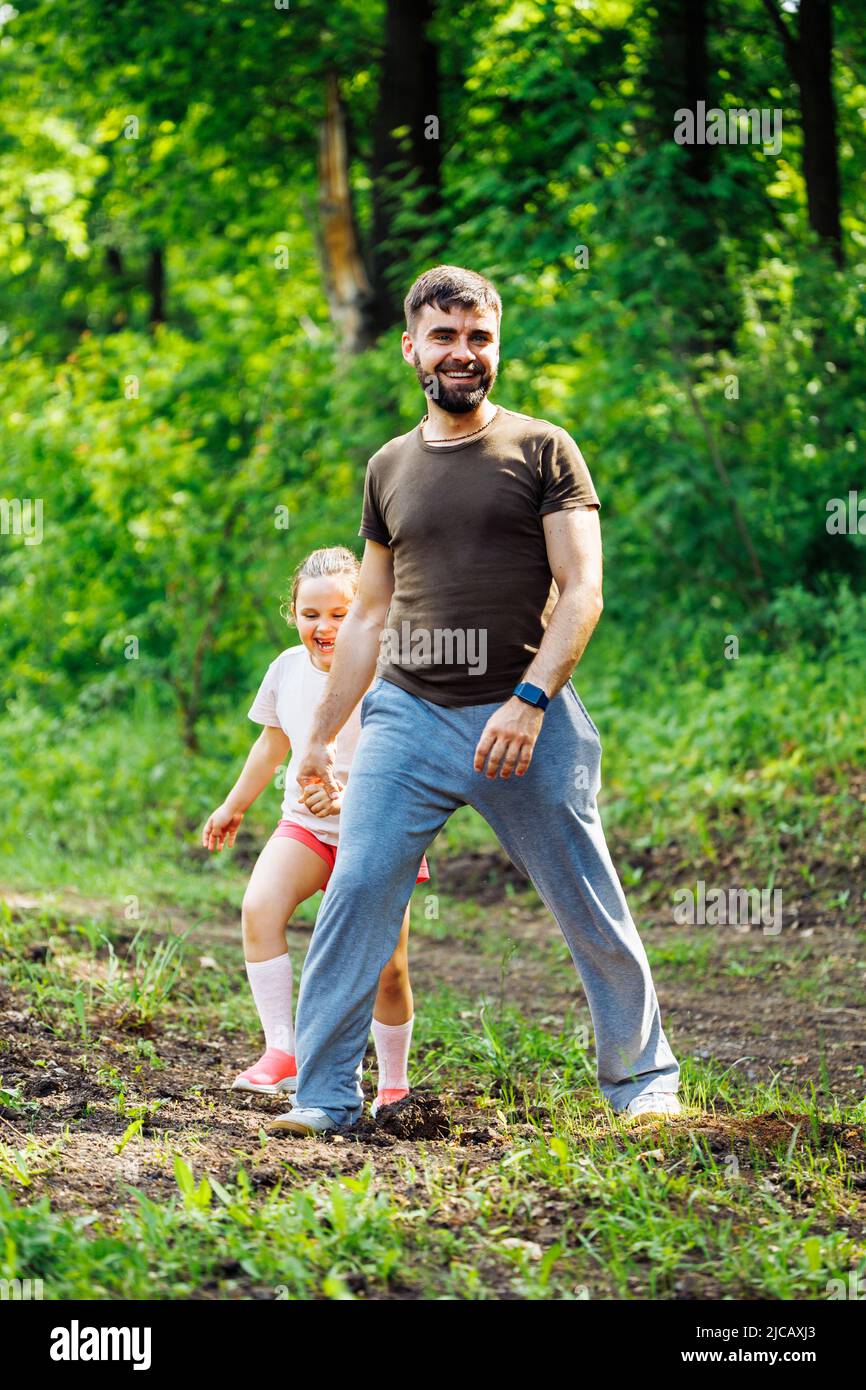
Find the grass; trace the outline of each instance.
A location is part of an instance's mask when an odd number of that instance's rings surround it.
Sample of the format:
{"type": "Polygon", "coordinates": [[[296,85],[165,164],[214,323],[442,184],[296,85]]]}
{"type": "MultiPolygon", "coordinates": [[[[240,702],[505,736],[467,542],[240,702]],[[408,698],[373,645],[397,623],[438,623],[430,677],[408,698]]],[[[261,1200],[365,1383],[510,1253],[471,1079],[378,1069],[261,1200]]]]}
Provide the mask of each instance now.
{"type": "Polygon", "coordinates": [[[63,1148],[63,1138],[47,1143],[35,1138],[29,1137],[19,1146],[5,1142],[0,1142],[0,1180],[12,1183],[23,1189],[30,1188],[37,1177],[45,1176],[57,1167],[63,1148]]]}
{"type": "MultiPolygon", "coordinates": [[[[5,1008],[27,1013],[27,1059],[50,1081],[58,1057],[77,1105],[67,1117],[18,1084],[13,1044],[0,1038],[0,1278],[42,1278],[47,1298],[510,1299],[826,1298],[832,1280],[866,1272],[866,1229],[862,1159],[850,1136],[864,1134],[866,1107],[834,1097],[821,1038],[816,1073],[806,1084],[746,1074],[761,1019],[743,1017],[734,1062],[724,1066],[708,1053],[681,1056],[685,1120],[642,1131],[626,1129],[598,1094],[588,1013],[581,1003],[545,1005],[545,983],[559,984],[570,965],[563,941],[519,933],[521,916],[539,909],[534,892],[509,889],[494,908],[437,892],[437,917],[413,916],[413,934],[432,948],[472,953],[485,968],[486,989],[427,982],[415,1027],[412,1085],[437,1089],[452,1114],[452,1137],[383,1151],[350,1145],[276,1146],[239,1119],[208,1069],[213,1039],[241,1054],[259,1041],[258,1023],[242,977],[238,944],[207,935],[211,920],[235,917],[250,864],[280,810],[275,786],[247,816],[238,854],[208,858],[197,848],[195,831],[231,783],[250,737],[242,720],[215,719],[206,754],[190,760],[163,714],[142,694],[132,712],[102,715],[97,739],[84,720],[58,721],[40,710],[8,714],[0,788],[10,815],[0,841],[0,882],[43,893],[44,908],[19,916],[0,906],[0,980],[5,1008]],[[66,1190],[61,1211],[50,1196],[79,1165],[97,1174],[110,1201],[66,1190]],[[515,1006],[507,984],[530,966],[540,995],[534,1010],[515,1006]],[[79,910],[66,911],[59,891],[74,884],[83,894],[79,910]]],[[[849,886],[862,805],[844,794],[841,768],[862,766],[866,735],[854,712],[866,701],[866,668],[854,642],[830,661],[794,653],[743,657],[710,680],[659,680],[634,701],[591,648],[578,685],[605,740],[603,815],[628,838],[621,872],[632,904],[658,903],[665,882],[641,858],[646,847],[669,844],[730,876],[730,850],[745,846],[764,883],[775,883],[789,845],[808,905],[828,911],[848,937],[863,923],[862,904],[849,886]]],[[[822,941],[677,927],[657,908],[660,930],[646,934],[647,953],[660,986],[686,983],[710,1003],[720,991],[769,990],[810,1009],[864,1001],[866,957],[837,956],[822,941]]],[[[443,831],[435,853],[494,848],[493,834],[471,808],[462,808],[443,831]]],[[[319,894],[298,915],[313,922],[319,894]]]]}
{"type": "Polygon", "coordinates": [[[297,1298],[314,1291],[328,1298],[351,1297],[346,1277],[359,1275],[374,1282],[386,1282],[400,1255],[399,1236],[387,1196],[372,1189],[370,1170],[359,1179],[345,1179],[284,1192],[279,1184],[262,1198],[255,1193],[243,1168],[230,1186],[196,1175],[182,1159],[176,1158],[177,1197],[164,1204],[137,1192],[134,1204],[109,1231],[102,1222],[82,1223],[56,1216],[45,1198],[23,1207],[0,1188],[0,1223],[6,1250],[1,1277],[14,1278],[26,1267],[45,1282],[46,1296],[53,1299],[123,1298],[128,1299],[176,1298],[218,1289],[225,1295],[243,1283],[276,1298],[297,1298]]]}
{"type": "MultiPolygon", "coordinates": [[[[21,962],[31,931],[6,911],[2,921],[5,984],[42,1019],[46,997],[54,1001],[51,1032],[74,1048],[76,1073],[99,1083],[117,1124],[111,1145],[135,1175],[160,1174],[174,1194],[149,1190],[147,1180],[120,1181],[114,1210],[56,1213],[45,1193],[89,1128],[86,1113],[56,1137],[30,1132],[39,1112],[8,1084],[1,1093],[14,1115],[15,1136],[0,1148],[0,1276],[43,1280],[46,1299],[221,1297],[348,1300],[360,1298],[500,1299],[671,1298],[686,1279],[699,1297],[822,1298],[833,1280],[866,1267],[862,1198],[851,1156],[828,1126],[864,1126],[866,1106],[844,1106],[781,1083],[755,1084],[710,1059],[683,1058],[682,1096],[692,1121],[650,1132],[630,1130],[612,1116],[596,1091],[590,1040],[573,1013],[555,1031],[510,1006],[441,988],[429,994],[417,1018],[417,1085],[467,1088],[473,1112],[443,1145],[420,1143],[380,1171],[374,1155],[352,1172],[338,1171],[345,1151],[330,1148],[318,1176],[295,1169],[304,1148],[277,1151],[278,1177],[262,1184],[255,1165],[272,1150],[241,1141],[215,1166],[209,1144],[217,1103],[202,1092],[195,1123],[160,1130],[165,1040],[187,1036],[185,1020],[196,1012],[204,1035],[219,1028],[238,989],[230,969],[197,970],[192,942],[177,941],[169,975],[161,976],[156,1038],[134,1037],[128,994],[95,989],[84,997],[84,1028],[77,1012],[75,975],[95,978],[119,957],[110,924],[52,922],[54,944],[39,962],[21,962]],[[497,1137],[480,1162],[469,1158],[466,1124],[481,1124],[497,1137]],[[761,1135],[762,1117],[793,1117],[781,1134],[761,1135]],[[705,1119],[714,1114],[737,1123],[706,1135],[705,1119]],[[123,1020],[124,1042],[106,1028],[107,1009],[123,1020]]],[[[137,934],[130,960],[141,984],[159,958],[137,934]]],[[[236,1014],[240,1031],[255,1033],[249,1005],[236,1014]]],[[[226,968],[233,948],[212,947],[226,968]]]]}
{"type": "Polygon", "coordinates": [[[120,1024],[127,1022],[138,1028],[150,1023],[160,1014],[163,1005],[172,992],[181,970],[180,957],[183,937],[175,937],[154,941],[144,927],[139,926],[129,946],[125,964],[119,960],[109,936],[104,938],[108,953],[108,966],[105,979],[99,983],[103,1001],[117,1010],[120,1024]]]}
{"type": "MultiPolygon", "coordinates": [[[[780,861],[779,835],[807,846],[833,803],[834,842],[828,848],[844,860],[863,808],[847,796],[846,767],[861,767],[866,759],[866,728],[857,713],[866,703],[866,665],[861,632],[853,630],[820,655],[796,648],[775,653],[753,652],[717,668],[684,675],[660,664],[654,685],[643,663],[639,701],[628,689],[629,656],[616,657],[616,633],[592,642],[575,680],[601,731],[604,749],[601,809],[610,832],[626,826],[632,851],[676,839],[686,853],[713,861],[727,844],[752,841],[769,880],[780,861]]],[[[214,911],[237,912],[250,862],[278,818],[282,793],[275,783],[248,812],[238,844],[246,856],[205,854],[197,843],[200,827],[236,777],[251,740],[251,727],[237,711],[213,716],[204,753],[193,758],[182,748],[175,725],[144,686],[128,710],[102,711],[95,727],[91,713],[70,711],[56,717],[39,707],[12,707],[0,724],[7,754],[0,769],[0,790],[7,812],[0,838],[0,879],[21,890],[79,885],[144,918],[169,904],[202,922],[214,911]]],[[[436,853],[493,849],[498,842],[479,814],[467,806],[454,814],[436,842],[436,853]]],[[[622,876],[627,888],[638,886],[642,870],[625,853],[622,876]]],[[[299,915],[313,920],[316,898],[299,915]]]]}
{"type": "Polygon", "coordinates": [[[414,1208],[378,1184],[368,1163],[359,1176],[299,1186],[277,1184],[265,1194],[255,1193],[243,1168],[232,1185],[198,1174],[176,1157],[177,1197],[156,1204],[141,1192],[110,1231],[101,1221],[86,1226],[54,1215],[45,1199],[22,1205],[0,1192],[0,1222],[6,1253],[2,1277],[41,1277],[51,1298],[229,1296],[238,1289],[275,1298],[345,1298],[409,1287],[422,1297],[490,1297],[493,1270],[515,1298],[596,1296],[607,1291],[619,1297],[642,1296],[669,1297],[679,1275],[704,1276],[723,1289],[782,1299],[820,1296],[829,1281],[866,1264],[862,1242],[821,1224],[844,1217],[850,1205],[839,1172],[814,1152],[798,1159],[787,1185],[820,1185],[819,1200],[807,1215],[798,1215],[770,1181],[746,1181],[691,1138],[660,1140],[662,1159],[647,1160],[637,1144],[588,1138],[577,1117],[558,1116],[564,1133],[515,1146],[481,1183],[466,1183],[422,1164],[411,1171],[414,1208]],[[533,1196],[539,1192],[562,1192],[579,1219],[565,1221],[558,1240],[545,1245],[513,1233],[534,1220],[533,1196]]]}

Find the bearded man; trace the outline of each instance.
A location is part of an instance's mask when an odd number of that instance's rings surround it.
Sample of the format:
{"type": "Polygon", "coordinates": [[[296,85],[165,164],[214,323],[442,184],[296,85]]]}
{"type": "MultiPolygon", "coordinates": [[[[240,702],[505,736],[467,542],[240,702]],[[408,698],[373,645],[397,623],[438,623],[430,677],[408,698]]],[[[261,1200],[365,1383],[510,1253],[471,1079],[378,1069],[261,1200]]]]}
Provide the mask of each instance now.
{"type": "Polygon", "coordinates": [[[495,405],[490,399],[498,368],[502,302],[492,283],[473,271],[443,264],[421,275],[406,295],[402,352],[428,396],[428,412],[413,430],[386,443],[367,464],[360,534],[366,542],[357,595],[344,621],[298,780],[303,787],[320,782],[332,798],[342,791],[334,778],[333,741],[360,699],[362,729],[342,803],[340,847],[304,965],[297,1012],[298,1087],[295,1108],[272,1124],[270,1132],[309,1135],[358,1122],[362,1107],[361,1071],[380,972],[394,951],[422,855],[455,809],[472,805],[491,826],[512,861],[528,876],[561,929],[586,993],[594,1026],[598,1086],[613,1110],[634,1119],[679,1113],[679,1068],[664,1033],[648,962],[607,847],[597,806],[601,753],[599,734],[570,679],[602,612],[602,554],[597,495],[578,445],[561,426],[495,405]],[[380,644],[385,628],[414,640],[380,644]],[[445,632],[462,634],[463,642],[434,640],[445,632]]]}

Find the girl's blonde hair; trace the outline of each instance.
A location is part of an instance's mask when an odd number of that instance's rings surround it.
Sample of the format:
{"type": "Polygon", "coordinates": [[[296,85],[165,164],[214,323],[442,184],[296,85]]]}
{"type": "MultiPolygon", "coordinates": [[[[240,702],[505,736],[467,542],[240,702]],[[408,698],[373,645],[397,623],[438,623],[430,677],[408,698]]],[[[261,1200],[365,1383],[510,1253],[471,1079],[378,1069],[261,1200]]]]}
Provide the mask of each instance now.
{"type": "Polygon", "coordinates": [[[280,611],[287,623],[293,622],[298,591],[301,581],[306,578],[332,577],[347,574],[351,577],[353,590],[357,588],[358,579],[360,571],[360,563],[354,553],[345,546],[318,549],[310,553],[297,567],[292,577],[290,597],[283,602],[280,611]]]}

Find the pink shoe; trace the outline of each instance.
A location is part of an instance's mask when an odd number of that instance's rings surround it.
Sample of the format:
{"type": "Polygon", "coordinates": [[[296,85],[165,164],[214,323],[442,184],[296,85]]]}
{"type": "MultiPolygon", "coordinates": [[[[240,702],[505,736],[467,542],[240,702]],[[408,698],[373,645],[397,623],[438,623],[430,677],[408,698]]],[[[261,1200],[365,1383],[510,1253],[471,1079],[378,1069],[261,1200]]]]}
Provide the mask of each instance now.
{"type": "Polygon", "coordinates": [[[398,1089],[381,1089],[377,1092],[377,1096],[371,1105],[371,1114],[374,1118],[378,1110],[383,1106],[395,1103],[409,1094],[409,1090],[405,1088],[398,1089]]]}
{"type": "Polygon", "coordinates": [[[258,1062],[239,1075],[232,1084],[231,1089],[266,1094],[276,1094],[297,1090],[297,1068],[295,1056],[276,1048],[268,1048],[258,1062]]]}

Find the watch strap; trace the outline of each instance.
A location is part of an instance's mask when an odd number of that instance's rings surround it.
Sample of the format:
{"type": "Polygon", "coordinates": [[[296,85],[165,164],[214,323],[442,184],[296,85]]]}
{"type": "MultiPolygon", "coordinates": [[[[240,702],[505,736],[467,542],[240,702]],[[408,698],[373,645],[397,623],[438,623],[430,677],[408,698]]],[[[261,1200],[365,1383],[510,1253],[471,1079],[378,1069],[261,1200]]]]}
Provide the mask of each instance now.
{"type": "Polygon", "coordinates": [[[527,703],[544,711],[549,703],[549,697],[540,687],[528,682],[520,682],[515,688],[513,694],[527,703]]]}

